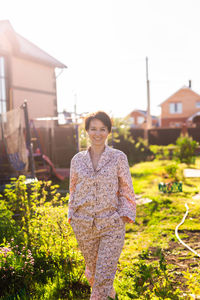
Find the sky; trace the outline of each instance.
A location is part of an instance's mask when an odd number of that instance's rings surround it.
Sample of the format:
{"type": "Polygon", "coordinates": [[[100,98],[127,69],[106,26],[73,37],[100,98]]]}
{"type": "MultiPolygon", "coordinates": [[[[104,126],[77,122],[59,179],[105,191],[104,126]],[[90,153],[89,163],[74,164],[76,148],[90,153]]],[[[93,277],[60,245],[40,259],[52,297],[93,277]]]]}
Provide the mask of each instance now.
{"type": "Polygon", "coordinates": [[[146,57],[148,57],[150,88],[151,114],[159,116],[160,112],[160,104],[183,86],[188,86],[188,81],[192,80],[192,88],[195,92],[200,93],[200,6],[200,0],[47,0],[0,0],[0,20],[9,20],[15,31],[63,63],[68,67],[61,72],[56,69],[57,79],[57,90],[58,110],[74,111],[75,102],[79,113],[103,110],[115,117],[124,117],[136,109],[147,110],[146,66],[146,57]]]}

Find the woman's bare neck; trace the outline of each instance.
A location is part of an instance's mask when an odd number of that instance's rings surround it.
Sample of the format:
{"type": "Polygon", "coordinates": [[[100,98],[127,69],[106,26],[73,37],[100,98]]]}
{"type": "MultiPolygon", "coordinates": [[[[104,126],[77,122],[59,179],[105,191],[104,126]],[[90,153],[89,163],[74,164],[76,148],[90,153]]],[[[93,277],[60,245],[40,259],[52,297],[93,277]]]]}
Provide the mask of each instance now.
{"type": "Polygon", "coordinates": [[[97,146],[92,145],[90,148],[90,152],[92,156],[99,156],[103,153],[105,149],[105,145],[97,146]]]}

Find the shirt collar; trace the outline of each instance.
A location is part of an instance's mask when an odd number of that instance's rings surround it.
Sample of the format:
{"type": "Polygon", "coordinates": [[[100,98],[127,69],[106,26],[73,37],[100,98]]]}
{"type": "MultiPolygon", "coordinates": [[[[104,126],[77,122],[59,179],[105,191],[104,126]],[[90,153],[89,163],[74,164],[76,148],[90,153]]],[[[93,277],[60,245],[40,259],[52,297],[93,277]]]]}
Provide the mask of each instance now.
{"type": "MultiPolygon", "coordinates": [[[[97,167],[95,171],[99,171],[103,166],[111,160],[111,148],[107,145],[105,145],[105,148],[99,159],[97,167]]],[[[90,150],[91,146],[86,150],[86,153],[84,157],[84,161],[87,165],[89,168],[94,170],[90,154],[90,150]]]]}

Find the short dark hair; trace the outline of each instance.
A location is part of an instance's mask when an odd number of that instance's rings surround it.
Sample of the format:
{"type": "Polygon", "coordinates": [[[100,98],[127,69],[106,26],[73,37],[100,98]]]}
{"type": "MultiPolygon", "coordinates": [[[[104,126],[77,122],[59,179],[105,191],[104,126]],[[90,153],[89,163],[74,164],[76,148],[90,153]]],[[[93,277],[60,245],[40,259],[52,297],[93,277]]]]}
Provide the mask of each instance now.
{"type": "Polygon", "coordinates": [[[112,126],[112,124],[111,117],[110,119],[109,115],[102,111],[98,111],[94,113],[92,113],[85,118],[85,130],[87,131],[89,130],[90,122],[95,119],[97,119],[101,121],[107,128],[110,134],[112,126]]]}

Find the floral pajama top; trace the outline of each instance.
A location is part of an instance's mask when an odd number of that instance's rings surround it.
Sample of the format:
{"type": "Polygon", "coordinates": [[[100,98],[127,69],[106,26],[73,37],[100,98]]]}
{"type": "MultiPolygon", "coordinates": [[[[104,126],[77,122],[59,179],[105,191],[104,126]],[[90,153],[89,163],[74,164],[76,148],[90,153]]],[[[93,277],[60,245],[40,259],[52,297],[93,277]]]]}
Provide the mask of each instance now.
{"type": "Polygon", "coordinates": [[[93,221],[97,216],[104,217],[109,216],[111,211],[118,213],[120,217],[125,216],[129,218],[133,222],[135,221],[136,213],[136,207],[135,196],[127,158],[123,152],[119,150],[111,148],[106,145],[98,163],[96,170],[94,170],[91,159],[89,149],[78,153],[71,159],[70,176],[70,193],[68,217],[70,219],[81,210],[81,217],[89,222],[88,224],[92,225],[93,221]]]}

